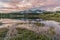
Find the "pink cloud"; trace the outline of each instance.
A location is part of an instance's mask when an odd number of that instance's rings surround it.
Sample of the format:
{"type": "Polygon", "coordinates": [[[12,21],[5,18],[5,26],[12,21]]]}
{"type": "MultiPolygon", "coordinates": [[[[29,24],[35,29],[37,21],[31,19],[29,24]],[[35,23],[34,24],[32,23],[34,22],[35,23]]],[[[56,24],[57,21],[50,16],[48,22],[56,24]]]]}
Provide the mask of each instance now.
{"type": "MultiPolygon", "coordinates": [[[[10,10],[10,11],[13,10],[21,10],[28,9],[33,7],[37,7],[46,8],[44,9],[49,8],[57,7],[57,5],[60,6],[60,2],[57,0],[32,0],[26,1],[27,0],[23,1],[18,1],[20,2],[16,1],[12,2],[13,1],[9,2],[6,2],[8,3],[4,2],[1,4],[0,5],[2,5],[6,8],[2,10],[8,9],[7,10],[11,9],[10,10]]],[[[0,8],[0,10],[1,10],[1,9],[0,8]]]]}

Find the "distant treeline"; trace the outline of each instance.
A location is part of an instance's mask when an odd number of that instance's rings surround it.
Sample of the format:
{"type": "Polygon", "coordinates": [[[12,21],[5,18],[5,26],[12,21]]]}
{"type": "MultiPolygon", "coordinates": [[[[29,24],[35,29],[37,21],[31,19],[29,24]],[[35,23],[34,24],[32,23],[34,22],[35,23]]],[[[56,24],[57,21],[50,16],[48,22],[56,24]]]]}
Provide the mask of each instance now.
{"type": "Polygon", "coordinates": [[[0,13],[0,18],[4,18],[15,19],[25,18],[30,19],[35,19],[39,18],[39,15],[41,14],[33,13],[35,14],[31,13],[23,13],[25,14],[19,13],[0,13]]]}

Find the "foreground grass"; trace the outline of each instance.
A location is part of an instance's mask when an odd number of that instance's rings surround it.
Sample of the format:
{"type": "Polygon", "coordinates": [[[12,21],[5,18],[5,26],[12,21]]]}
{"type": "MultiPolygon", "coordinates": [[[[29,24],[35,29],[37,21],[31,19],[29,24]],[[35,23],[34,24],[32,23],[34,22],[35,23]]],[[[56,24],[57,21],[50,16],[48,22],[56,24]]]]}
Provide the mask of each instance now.
{"type": "Polygon", "coordinates": [[[8,29],[2,28],[0,30],[0,40],[4,40],[2,39],[6,36],[8,29]]]}
{"type": "MultiPolygon", "coordinates": [[[[18,35],[17,33],[16,37],[13,38],[13,37],[10,39],[8,40],[52,40],[52,39],[44,34],[38,34],[32,31],[25,29],[17,28],[18,32],[18,35]]],[[[0,40],[4,40],[3,39],[5,36],[7,32],[7,29],[0,29],[0,40]]]]}
{"type": "Polygon", "coordinates": [[[1,29],[0,30],[0,37],[5,37],[6,33],[7,33],[8,29],[3,28],[1,29]]]}

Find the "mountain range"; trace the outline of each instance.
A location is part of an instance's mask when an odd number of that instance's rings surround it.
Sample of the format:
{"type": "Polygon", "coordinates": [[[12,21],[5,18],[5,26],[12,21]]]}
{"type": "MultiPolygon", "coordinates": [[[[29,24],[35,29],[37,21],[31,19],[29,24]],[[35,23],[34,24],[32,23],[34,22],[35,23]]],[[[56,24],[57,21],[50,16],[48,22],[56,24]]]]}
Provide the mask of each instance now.
{"type": "Polygon", "coordinates": [[[32,8],[30,9],[23,10],[21,11],[15,11],[10,13],[23,13],[21,14],[26,13],[42,13],[47,11],[37,8],[32,8]]]}

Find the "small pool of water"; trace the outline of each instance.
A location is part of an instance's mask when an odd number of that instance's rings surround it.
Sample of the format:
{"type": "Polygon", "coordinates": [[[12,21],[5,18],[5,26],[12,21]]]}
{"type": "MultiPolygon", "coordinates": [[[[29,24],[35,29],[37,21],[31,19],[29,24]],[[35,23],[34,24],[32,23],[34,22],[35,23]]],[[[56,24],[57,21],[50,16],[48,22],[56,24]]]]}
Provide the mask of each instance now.
{"type": "Polygon", "coordinates": [[[47,20],[45,21],[41,21],[41,23],[45,24],[46,27],[54,27],[57,34],[58,32],[60,35],[60,22],[58,22],[51,20],[47,20]]]}

